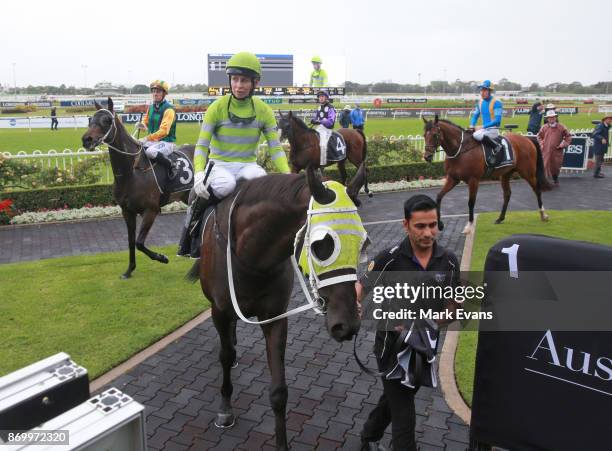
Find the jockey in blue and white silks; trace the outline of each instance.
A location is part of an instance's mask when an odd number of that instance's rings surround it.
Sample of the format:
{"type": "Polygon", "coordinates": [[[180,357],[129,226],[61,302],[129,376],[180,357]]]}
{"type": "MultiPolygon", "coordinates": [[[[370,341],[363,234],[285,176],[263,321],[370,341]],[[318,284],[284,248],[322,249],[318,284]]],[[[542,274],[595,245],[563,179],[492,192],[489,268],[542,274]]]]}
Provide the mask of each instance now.
{"type": "Polygon", "coordinates": [[[503,111],[503,105],[501,101],[492,97],[493,86],[490,80],[486,80],[479,86],[481,99],[477,102],[470,123],[470,128],[475,129],[473,136],[477,141],[481,141],[494,148],[494,154],[498,152],[502,145],[493,140],[499,136],[499,129],[501,126],[503,111]],[[482,117],[482,127],[476,127],[479,117],[482,117]]]}

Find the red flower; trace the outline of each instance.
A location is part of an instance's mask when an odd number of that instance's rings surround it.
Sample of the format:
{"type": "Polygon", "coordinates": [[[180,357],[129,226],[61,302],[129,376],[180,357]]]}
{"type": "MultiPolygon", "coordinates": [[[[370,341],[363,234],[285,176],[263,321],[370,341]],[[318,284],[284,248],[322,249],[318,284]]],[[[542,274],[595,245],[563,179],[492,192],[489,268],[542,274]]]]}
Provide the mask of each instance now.
{"type": "Polygon", "coordinates": [[[7,211],[9,211],[10,208],[13,203],[14,202],[10,199],[6,199],[6,200],[0,202],[0,212],[7,211]]]}

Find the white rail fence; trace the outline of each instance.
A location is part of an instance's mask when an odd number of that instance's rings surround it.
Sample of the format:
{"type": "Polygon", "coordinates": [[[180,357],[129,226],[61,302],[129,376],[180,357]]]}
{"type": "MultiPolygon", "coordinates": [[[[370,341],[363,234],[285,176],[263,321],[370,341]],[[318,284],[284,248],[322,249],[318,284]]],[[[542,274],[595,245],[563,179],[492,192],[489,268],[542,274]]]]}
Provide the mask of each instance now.
{"type": "MultiPolygon", "coordinates": [[[[102,156],[107,158],[102,158],[99,165],[96,165],[94,170],[98,171],[99,179],[99,183],[112,183],[113,179],[112,169],[108,157],[108,151],[100,148],[93,151],[88,151],[82,147],[76,150],[66,149],[60,151],[53,149],[44,152],[40,150],[35,150],[30,153],[20,151],[16,153],[4,152],[0,152],[1,156],[6,159],[21,161],[28,163],[33,164],[41,170],[48,169],[53,167],[67,171],[73,172],[77,164],[89,158],[102,156]]],[[[425,141],[423,136],[417,135],[393,135],[382,138],[392,142],[406,142],[406,149],[412,148],[424,153],[425,147],[425,141]]],[[[443,151],[439,150],[435,153],[433,161],[444,161],[446,155],[443,151]]],[[[588,129],[571,130],[571,134],[580,135],[590,134],[592,130],[588,129]]],[[[260,144],[258,149],[259,155],[264,155],[267,148],[267,144],[260,144]]],[[[605,156],[605,161],[612,161],[612,148],[610,148],[605,156]]]]}

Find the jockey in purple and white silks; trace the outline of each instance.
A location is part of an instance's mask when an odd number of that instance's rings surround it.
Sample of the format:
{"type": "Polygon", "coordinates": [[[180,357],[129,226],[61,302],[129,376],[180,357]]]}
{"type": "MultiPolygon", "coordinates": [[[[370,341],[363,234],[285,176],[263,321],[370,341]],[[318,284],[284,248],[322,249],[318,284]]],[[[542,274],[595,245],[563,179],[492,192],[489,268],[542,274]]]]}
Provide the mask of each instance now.
{"type": "Polygon", "coordinates": [[[316,124],[315,128],[320,137],[320,149],[321,155],[324,155],[326,151],[328,142],[335,124],[336,116],[336,111],[333,106],[329,101],[329,93],[323,90],[318,92],[318,98],[320,105],[314,116],[311,120],[311,124],[316,124]]]}

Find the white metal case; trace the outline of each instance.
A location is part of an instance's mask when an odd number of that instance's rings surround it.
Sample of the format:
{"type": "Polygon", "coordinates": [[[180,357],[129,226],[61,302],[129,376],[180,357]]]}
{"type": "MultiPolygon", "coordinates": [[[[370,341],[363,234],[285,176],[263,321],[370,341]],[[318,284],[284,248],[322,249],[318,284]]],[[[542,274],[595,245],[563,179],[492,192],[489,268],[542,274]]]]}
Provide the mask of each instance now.
{"type": "Polygon", "coordinates": [[[112,388],[32,430],[31,432],[44,431],[65,431],[69,439],[69,444],[25,445],[5,445],[1,448],[12,451],[78,451],[146,451],[145,412],[144,406],[135,401],[129,396],[114,388],[112,388]]]}
{"type": "MultiPolygon", "coordinates": [[[[74,407],[87,400],[90,396],[87,370],[71,360],[69,355],[65,353],[59,353],[0,378],[0,430],[28,430],[74,407]]],[[[0,433],[0,440],[7,438],[4,433],[0,433]]]]}

